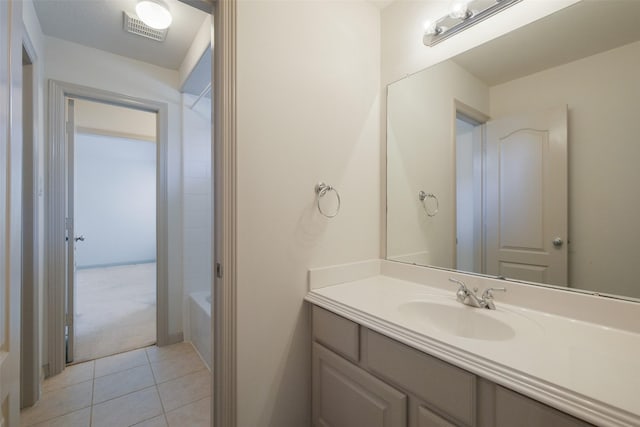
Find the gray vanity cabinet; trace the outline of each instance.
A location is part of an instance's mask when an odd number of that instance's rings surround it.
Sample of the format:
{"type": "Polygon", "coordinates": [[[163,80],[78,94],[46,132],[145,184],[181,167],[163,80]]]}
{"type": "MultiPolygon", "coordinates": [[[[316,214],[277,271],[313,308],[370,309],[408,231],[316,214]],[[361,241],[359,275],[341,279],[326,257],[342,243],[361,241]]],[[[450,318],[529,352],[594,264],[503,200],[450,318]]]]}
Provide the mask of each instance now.
{"type": "Polygon", "coordinates": [[[591,425],[541,403],[361,326],[356,323],[314,305],[312,311],[313,348],[312,399],[313,427],[547,427],[586,427],[591,425]]]}
{"type": "Polygon", "coordinates": [[[421,404],[418,408],[417,419],[417,427],[455,427],[455,425],[449,422],[443,418],[433,412],[426,407],[421,404]]]}
{"type": "Polygon", "coordinates": [[[386,384],[347,360],[318,344],[314,342],[313,355],[313,411],[312,416],[316,427],[388,427],[405,426],[407,417],[407,395],[386,384]]]}
{"type": "Polygon", "coordinates": [[[516,425],[520,427],[537,427],[541,426],[550,427],[586,427],[592,425],[570,416],[527,397],[507,389],[500,386],[495,386],[495,426],[499,427],[516,425]]]}
{"type": "MultiPolygon", "coordinates": [[[[425,424],[427,419],[448,418],[456,425],[471,427],[475,425],[475,401],[476,379],[475,375],[377,333],[362,327],[362,353],[361,362],[366,369],[387,382],[409,393],[414,400],[422,404],[422,410],[418,409],[416,418],[420,420],[417,425],[430,426],[448,425],[441,423],[425,424]],[[427,410],[434,415],[427,417],[427,410]]],[[[411,427],[416,425],[412,417],[411,427]]]]}

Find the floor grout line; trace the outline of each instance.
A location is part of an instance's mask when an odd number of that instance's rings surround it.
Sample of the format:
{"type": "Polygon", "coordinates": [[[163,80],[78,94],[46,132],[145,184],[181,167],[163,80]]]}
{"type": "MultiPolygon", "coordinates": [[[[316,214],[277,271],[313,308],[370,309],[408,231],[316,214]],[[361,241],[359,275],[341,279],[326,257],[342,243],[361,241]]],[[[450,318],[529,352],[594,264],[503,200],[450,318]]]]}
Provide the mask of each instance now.
{"type": "Polygon", "coordinates": [[[114,397],[108,399],[97,403],[96,404],[92,404],[92,407],[101,405],[108,402],[139,392],[155,387],[155,385],[150,385],[140,389],[128,392],[124,394],[114,397]]]}
{"type": "Polygon", "coordinates": [[[168,411],[169,413],[185,407],[193,404],[197,403],[206,399],[210,399],[211,398],[211,394],[207,395],[208,396],[197,398],[197,399],[184,404],[177,407],[168,411]]]}
{"type": "Polygon", "coordinates": [[[148,352],[145,350],[145,354],[149,363],[149,364],[154,382],[154,384],[162,410],[162,414],[165,418],[165,422],[168,424],[166,417],[166,413],[158,387],[158,385],[154,371],[149,356],[148,352]]]}
{"type": "Polygon", "coordinates": [[[89,408],[91,408],[91,406],[83,406],[83,407],[75,409],[71,411],[60,414],[53,417],[40,420],[34,423],[24,425],[23,427],[32,427],[42,423],[49,422],[58,418],[60,418],[79,411],[89,408]]]}
{"type": "Polygon", "coordinates": [[[94,359],[93,364],[93,375],[92,392],[91,403],[89,419],[89,427],[93,427],[93,411],[95,392],[95,383],[96,363],[94,359]]]}

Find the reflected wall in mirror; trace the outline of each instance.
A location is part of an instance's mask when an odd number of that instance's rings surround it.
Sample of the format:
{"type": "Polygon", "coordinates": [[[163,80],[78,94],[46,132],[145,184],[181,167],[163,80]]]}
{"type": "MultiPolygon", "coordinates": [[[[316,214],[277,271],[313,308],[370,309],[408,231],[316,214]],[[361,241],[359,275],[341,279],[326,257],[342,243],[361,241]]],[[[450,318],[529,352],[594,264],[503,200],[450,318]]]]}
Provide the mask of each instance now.
{"type": "Polygon", "coordinates": [[[636,266],[640,259],[640,127],[640,1],[614,0],[584,0],[547,17],[388,86],[387,103],[387,258],[391,260],[459,270],[640,299],[640,286],[636,266]],[[418,197],[421,191],[433,197],[418,197]]]}

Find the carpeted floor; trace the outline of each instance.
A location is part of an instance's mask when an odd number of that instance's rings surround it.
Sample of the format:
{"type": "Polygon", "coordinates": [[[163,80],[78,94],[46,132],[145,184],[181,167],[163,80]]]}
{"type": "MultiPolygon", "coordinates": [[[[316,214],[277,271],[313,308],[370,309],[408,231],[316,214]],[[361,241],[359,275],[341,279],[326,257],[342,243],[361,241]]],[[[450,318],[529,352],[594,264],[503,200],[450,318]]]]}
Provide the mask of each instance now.
{"type": "Polygon", "coordinates": [[[156,343],[156,263],[78,270],[76,278],[75,319],[75,336],[74,363],[98,358],[150,345],[156,343]]]}

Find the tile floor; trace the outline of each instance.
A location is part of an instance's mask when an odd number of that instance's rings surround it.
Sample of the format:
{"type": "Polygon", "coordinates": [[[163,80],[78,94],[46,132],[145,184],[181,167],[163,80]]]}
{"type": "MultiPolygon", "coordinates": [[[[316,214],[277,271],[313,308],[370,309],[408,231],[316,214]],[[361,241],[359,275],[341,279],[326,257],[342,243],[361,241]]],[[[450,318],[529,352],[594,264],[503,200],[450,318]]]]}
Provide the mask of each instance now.
{"type": "Polygon", "coordinates": [[[74,362],[86,361],[154,344],[156,340],[156,263],[147,263],[103,268],[81,269],[76,272],[75,319],[75,333],[74,362]]]}
{"type": "Polygon", "coordinates": [[[182,343],[160,348],[155,346],[131,351],[68,367],[59,375],[44,381],[42,398],[36,405],[21,412],[21,426],[54,427],[202,427],[209,427],[210,413],[211,375],[190,343],[182,343]]]}

